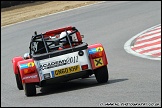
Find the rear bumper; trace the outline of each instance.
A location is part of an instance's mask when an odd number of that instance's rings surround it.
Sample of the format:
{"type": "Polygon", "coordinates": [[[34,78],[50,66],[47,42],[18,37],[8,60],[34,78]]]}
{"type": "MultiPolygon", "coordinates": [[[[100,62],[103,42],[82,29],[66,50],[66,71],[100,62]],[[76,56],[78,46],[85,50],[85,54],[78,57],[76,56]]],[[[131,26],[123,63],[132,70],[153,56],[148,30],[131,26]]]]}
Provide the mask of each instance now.
{"type": "Polygon", "coordinates": [[[39,86],[42,86],[40,87],[44,86],[55,83],[65,82],[68,81],[80,78],[88,77],[88,76],[93,74],[93,71],[91,70],[84,70],[86,71],[81,71],[76,73],[68,74],[66,75],[53,78],[44,80],[40,82],[39,86]]]}

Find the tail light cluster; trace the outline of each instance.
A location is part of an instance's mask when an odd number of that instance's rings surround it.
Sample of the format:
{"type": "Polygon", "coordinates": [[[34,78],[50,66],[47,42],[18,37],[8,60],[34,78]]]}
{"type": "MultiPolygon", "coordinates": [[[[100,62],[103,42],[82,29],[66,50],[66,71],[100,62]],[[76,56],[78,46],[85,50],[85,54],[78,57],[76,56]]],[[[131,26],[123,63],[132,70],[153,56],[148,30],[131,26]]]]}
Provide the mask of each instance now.
{"type": "Polygon", "coordinates": [[[20,69],[24,72],[22,73],[27,74],[35,72],[36,67],[35,66],[34,62],[27,62],[29,63],[20,64],[20,69]]]}
{"type": "Polygon", "coordinates": [[[103,47],[96,47],[98,48],[93,48],[88,50],[89,53],[91,58],[93,59],[98,58],[103,56],[103,47]]]}
{"type": "Polygon", "coordinates": [[[35,72],[35,69],[33,68],[27,68],[23,70],[24,74],[29,74],[35,72]]]}
{"type": "Polygon", "coordinates": [[[82,70],[84,70],[88,69],[88,64],[84,65],[81,66],[82,70]]]}
{"type": "Polygon", "coordinates": [[[89,55],[93,58],[92,59],[98,58],[103,56],[102,52],[98,52],[94,54],[89,55]]]}

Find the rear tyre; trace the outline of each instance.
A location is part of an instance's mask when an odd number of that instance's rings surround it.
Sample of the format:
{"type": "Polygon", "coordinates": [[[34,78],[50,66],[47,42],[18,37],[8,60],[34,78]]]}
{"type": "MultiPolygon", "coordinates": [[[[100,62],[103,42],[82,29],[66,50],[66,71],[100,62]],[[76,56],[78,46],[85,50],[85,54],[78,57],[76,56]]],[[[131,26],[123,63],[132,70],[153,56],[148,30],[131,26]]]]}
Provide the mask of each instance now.
{"type": "Polygon", "coordinates": [[[15,74],[16,82],[17,83],[17,87],[19,90],[23,90],[23,87],[20,75],[19,74],[15,74]]]}
{"type": "Polygon", "coordinates": [[[98,68],[94,70],[94,72],[96,79],[98,83],[106,83],[107,82],[109,78],[107,66],[103,66],[103,67],[98,68]]]}
{"type": "Polygon", "coordinates": [[[24,86],[25,95],[28,96],[32,96],[36,95],[36,87],[34,83],[26,83],[22,86],[24,86]]]}

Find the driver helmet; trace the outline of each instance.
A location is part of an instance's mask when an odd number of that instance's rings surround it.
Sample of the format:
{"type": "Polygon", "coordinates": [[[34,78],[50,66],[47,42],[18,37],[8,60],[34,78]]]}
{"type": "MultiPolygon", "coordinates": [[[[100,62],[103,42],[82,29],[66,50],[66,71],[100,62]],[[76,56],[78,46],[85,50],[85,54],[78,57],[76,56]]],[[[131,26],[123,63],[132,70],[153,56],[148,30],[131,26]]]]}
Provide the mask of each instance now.
{"type": "MultiPolygon", "coordinates": [[[[76,41],[77,39],[76,35],[74,34],[69,36],[71,36],[70,40],[71,39],[73,40],[71,41],[76,41]]],[[[60,35],[60,38],[62,38],[66,36],[66,32],[62,32],[60,35]]],[[[60,41],[65,41],[63,43],[69,40],[66,40],[66,38],[65,38],[60,41]]],[[[68,34],[72,33],[70,32],[72,31],[67,31],[68,34]]]]}
{"type": "Polygon", "coordinates": [[[23,57],[25,58],[23,59],[29,59],[30,57],[29,53],[25,53],[23,57]]]}

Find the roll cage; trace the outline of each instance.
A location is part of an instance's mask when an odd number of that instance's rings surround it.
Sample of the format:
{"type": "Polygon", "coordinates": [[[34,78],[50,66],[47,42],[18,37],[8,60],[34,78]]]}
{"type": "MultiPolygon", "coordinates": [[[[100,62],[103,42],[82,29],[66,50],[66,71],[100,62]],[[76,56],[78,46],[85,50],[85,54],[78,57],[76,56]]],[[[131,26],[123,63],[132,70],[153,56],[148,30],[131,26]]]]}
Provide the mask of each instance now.
{"type": "Polygon", "coordinates": [[[72,47],[72,50],[74,46],[73,45],[74,43],[78,43],[81,44],[82,42],[82,38],[78,30],[74,27],[69,26],[69,27],[62,28],[46,32],[46,33],[37,34],[36,30],[35,33],[35,34],[36,35],[32,36],[30,43],[29,49],[30,49],[29,53],[30,57],[31,57],[36,54],[40,54],[47,53],[57,50],[58,50],[59,47],[62,47],[62,44],[60,43],[65,43],[69,45],[71,49],[72,47]],[[73,33],[77,33],[78,34],[77,37],[79,41],[78,42],[72,41],[72,39],[71,35],[75,34],[73,33]],[[66,32],[66,33],[66,36],[62,38],[59,38],[56,36],[60,35],[61,32],[66,32]],[[67,32],[69,30],[73,32],[69,33],[67,32]],[[66,41],[63,41],[63,39],[65,39],[66,37],[66,41]]]}

